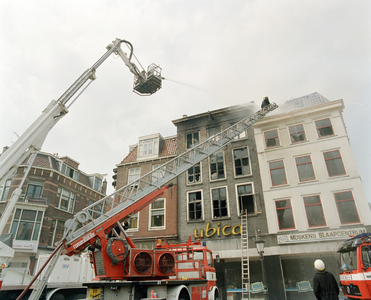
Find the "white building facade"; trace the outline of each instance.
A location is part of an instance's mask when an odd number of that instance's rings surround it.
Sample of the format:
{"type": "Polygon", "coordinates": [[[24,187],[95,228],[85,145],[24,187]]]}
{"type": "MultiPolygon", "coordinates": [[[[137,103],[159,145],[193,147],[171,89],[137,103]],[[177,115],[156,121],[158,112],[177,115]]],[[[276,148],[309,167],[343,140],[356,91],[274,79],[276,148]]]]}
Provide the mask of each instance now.
{"type": "MultiPolygon", "coordinates": [[[[313,263],[316,258],[324,259],[328,270],[338,276],[336,252],[340,244],[350,236],[371,230],[371,213],[362,184],[351,150],[342,114],[344,107],[343,100],[330,101],[317,93],[288,101],[275,112],[254,125],[254,131],[262,181],[262,185],[268,226],[268,235],[277,237],[277,246],[266,247],[265,255],[280,255],[284,282],[286,291],[294,290],[301,281],[311,281],[313,274],[313,263]]],[[[287,299],[305,299],[304,294],[301,295],[287,292],[287,299]]]]}

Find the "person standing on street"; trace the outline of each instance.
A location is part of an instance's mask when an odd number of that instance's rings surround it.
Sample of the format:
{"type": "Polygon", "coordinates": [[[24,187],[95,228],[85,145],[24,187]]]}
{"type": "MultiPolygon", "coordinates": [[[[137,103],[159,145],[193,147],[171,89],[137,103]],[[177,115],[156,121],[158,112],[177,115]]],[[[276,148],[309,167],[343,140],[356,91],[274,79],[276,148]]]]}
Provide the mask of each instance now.
{"type": "Polygon", "coordinates": [[[329,272],[325,271],[325,265],[323,261],[318,259],[313,263],[317,273],[313,276],[313,291],[317,299],[318,300],[339,300],[339,286],[333,274],[329,272]]]}

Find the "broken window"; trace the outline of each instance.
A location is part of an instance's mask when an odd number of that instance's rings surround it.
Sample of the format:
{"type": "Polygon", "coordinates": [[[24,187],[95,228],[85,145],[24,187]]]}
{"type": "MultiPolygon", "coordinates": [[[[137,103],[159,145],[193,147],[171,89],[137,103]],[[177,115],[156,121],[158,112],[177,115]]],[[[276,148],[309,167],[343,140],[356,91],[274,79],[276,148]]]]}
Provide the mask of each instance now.
{"type": "Polygon", "coordinates": [[[226,189],[224,186],[223,188],[219,188],[213,189],[211,191],[212,198],[213,212],[213,218],[227,217],[228,215],[228,211],[227,196],[226,189]]]}
{"type": "Polygon", "coordinates": [[[186,145],[187,149],[194,147],[194,146],[199,144],[199,132],[192,132],[194,133],[190,133],[186,134],[186,145]]]}
{"type": "Polygon", "coordinates": [[[247,147],[243,148],[233,150],[234,160],[235,172],[235,176],[251,175],[251,172],[249,159],[249,155],[247,147]]]}
{"type": "Polygon", "coordinates": [[[291,126],[290,125],[289,130],[291,141],[291,143],[295,143],[303,141],[307,140],[306,139],[303,123],[298,125],[291,126]]]}
{"type": "Polygon", "coordinates": [[[195,191],[197,192],[192,192],[188,193],[188,220],[191,221],[201,220],[203,219],[202,214],[202,195],[201,191],[195,191]]]}
{"type": "Polygon", "coordinates": [[[224,162],[223,151],[220,151],[211,155],[210,156],[210,174],[211,180],[224,179],[225,177],[224,166],[224,162]]]}
{"type": "Polygon", "coordinates": [[[273,129],[275,130],[269,130],[271,131],[264,132],[265,141],[266,145],[266,149],[267,148],[278,146],[280,145],[279,142],[278,132],[277,129],[273,129]]]}
{"type": "Polygon", "coordinates": [[[201,168],[200,163],[197,164],[187,170],[187,183],[190,184],[200,183],[201,181],[201,168]]]}
{"type": "Polygon", "coordinates": [[[248,214],[250,213],[254,213],[256,212],[256,208],[252,184],[246,184],[242,185],[238,185],[237,187],[238,201],[238,207],[240,212],[244,211],[246,210],[248,214]]]}
{"type": "Polygon", "coordinates": [[[331,136],[334,135],[333,127],[329,118],[326,119],[315,121],[315,123],[318,135],[319,138],[327,136],[331,136]]]}
{"type": "Polygon", "coordinates": [[[282,230],[291,229],[295,229],[295,227],[292,208],[291,206],[291,202],[288,198],[287,200],[280,200],[275,202],[276,204],[276,209],[278,220],[279,229],[282,230]]]}

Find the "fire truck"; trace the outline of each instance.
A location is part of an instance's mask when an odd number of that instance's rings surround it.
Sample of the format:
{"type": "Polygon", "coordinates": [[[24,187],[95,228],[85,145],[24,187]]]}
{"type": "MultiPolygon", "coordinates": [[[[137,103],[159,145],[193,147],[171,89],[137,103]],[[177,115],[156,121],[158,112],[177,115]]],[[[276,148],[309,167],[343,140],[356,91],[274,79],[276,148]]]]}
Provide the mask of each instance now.
{"type": "MultiPolygon", "coordinates": [[[[131,183],[118,189],[112,194],[101,199],[79,212],[71,219],[66,221],[63,238],[56,246],[53,252],[17,299],[20,300],[31,287],[32,291],[29,299],[51,299],[52,291],[45,297],[48,280],[60,255],[73,256],[88,250],[95,277],[93,282],[85,283],[87,290],[86,299],[161,299],[188,300],[203,299],[216,300],[220,295],[216,282],[216,275],[212,253],[201,240],[199,236],[192,235],[186,243],[170,244],[163,238],[158,238],[154,249],[138,249],[126,232],[128,219],[163,195],[166,190],[172,187],[171,183],[176,177],[215,152],[219,151],[267,114],[278,107],[275,103],[266,103],[260,110],[188,150],[131,183]],[[102,213],[97,214],[98,208],[104,208],[102,213]]],[[[67,104],[77,92],[86,88],[86,82],[95,80],[95,70],[113,53],[119,55],[134,75],[134,92],[140,95],[151,95],[160,89],[162,80],[161,68],[154,64],[150,64],[147,71],[140,71],[131,61],[133,47],[128,41],[117,39],[111,44],[107,46],[107,52],[70,87],[57,101],[53,100],[44,112],[31,126],[0,158],[0,184],[13,173],[19,163],[29,156],[37,153],[48,133],[58,120],[66,114],[76,98],[67,107],[67,104]],[[129,57],[121,48],[122,43],[127,44],[130,50],[129,57]]],[[[1,233],[21,192],[21,187],[32,165],[32,157],[28,169],[25,173],[19,188],[15,190],[0,220],[0,231],[1,233]]],[[[2,256],[0,243],[0,259],[2,256]]]]}
{"type": "Polygon", "coordinates": [[[352,238],[344,242],[341,246],[338,251],[339,252],[340,284],[344,294],[350,299],[371,299],[371,233],[363,233],[352,238]]]}

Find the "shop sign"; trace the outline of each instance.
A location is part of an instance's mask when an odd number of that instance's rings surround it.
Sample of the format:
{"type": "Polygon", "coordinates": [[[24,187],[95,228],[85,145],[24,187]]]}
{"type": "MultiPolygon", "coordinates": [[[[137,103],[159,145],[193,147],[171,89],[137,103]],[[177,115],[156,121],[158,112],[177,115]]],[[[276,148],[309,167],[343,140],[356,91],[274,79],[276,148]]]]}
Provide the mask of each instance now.
{"type": "Polygon", "coordinates": [[[278,244],[304,243],[307,242],[326,241],[347,239],[362,233],[366,232],[366,228],[357,228],[353,229],[333,230],[329,231],[311,232],[282,235],[277,235],[278,244]]]}
{"type": "Polygon", "coordinates": [[[199,233],[197,229],[194,229],[194,234],[197,235],[199,234],[202,239],[205,235],[207,237],[211,237],[215,235],[215,234],[219,237],[220,235],[227,236],[232,235],[240,235],[241,231],[241,225],[237,225],[232,227],[231,225],[226,225],[222,227],[220,227],[220,222],[217,223],[217,227],[212,227],[210,226],[210,222],[207,222],[205,230],[201,229],[199,233]]]}

